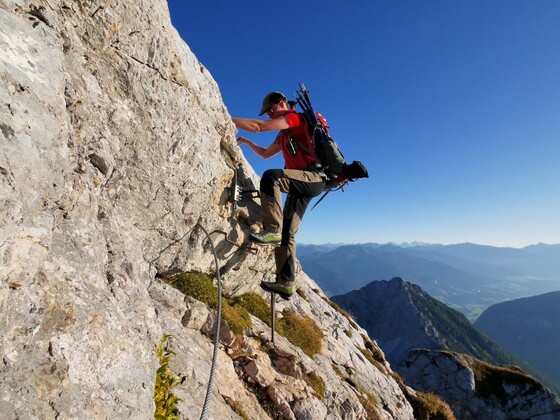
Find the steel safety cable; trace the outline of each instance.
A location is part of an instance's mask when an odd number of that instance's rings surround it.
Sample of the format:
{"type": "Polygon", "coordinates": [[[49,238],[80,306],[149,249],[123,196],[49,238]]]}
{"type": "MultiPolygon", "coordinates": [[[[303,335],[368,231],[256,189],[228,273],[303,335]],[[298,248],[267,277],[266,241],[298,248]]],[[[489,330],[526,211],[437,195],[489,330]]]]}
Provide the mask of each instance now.
{"type": "Polygon", "coordinates": [[[161,251],[159,256],[150,261],[150,269],[161,256],[167,249],[174,245],[183,241],[197,226],[201,228],[210,244],[214,259],[217,274],[218,292],[218,298],[217,319],[211,368],[208,384],[200,420],[205,420],[207,416],[208,407],[215,377],[215,373],[217,365],[217,357],[219,345],[222,307],[222,285],[217,254],[215,247],[209,233],[200,222],[198,222],[180,238],[173,242],[161,251]]]}
{"type": "Polygon", "coordinates": [[[207,389],[202,412],[201,415],[200,420],[205,420],[207,416],[208,407],[213,386],[217,364],[217,358],[220,336],[221,313],[222,305],[222,286],[217,254],[212,240],[206,229],[200,224],[198,224],[205,234],[210,244],[214,258],[216,268],[218,287],[218,299],[217,320],[212,361],[207,389]]]}

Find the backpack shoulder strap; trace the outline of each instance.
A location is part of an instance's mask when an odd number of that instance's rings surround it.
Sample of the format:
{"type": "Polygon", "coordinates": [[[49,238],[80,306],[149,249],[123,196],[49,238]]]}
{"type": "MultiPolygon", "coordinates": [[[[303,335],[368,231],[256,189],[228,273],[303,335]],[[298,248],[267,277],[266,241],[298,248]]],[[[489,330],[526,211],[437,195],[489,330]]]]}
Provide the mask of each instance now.
{"type": "MultiPolygon", "coordinates": [[[[286,129],[285,131],[289,137],[295,141],[298,145],[300,147],[307,153],[318,160],[318,157],[314,150],[312,150],[292,133],[290,129],[286,129]]],[[[298,116],[303,123],[305,127],[304,128],[306,132],[311,138],[313,143],[313,135],[309,131],[309,123],[305,117],[304,113],[297,113],[298,116]]],[[[313,146],[314,148],[314,143],[313,146]]]]}

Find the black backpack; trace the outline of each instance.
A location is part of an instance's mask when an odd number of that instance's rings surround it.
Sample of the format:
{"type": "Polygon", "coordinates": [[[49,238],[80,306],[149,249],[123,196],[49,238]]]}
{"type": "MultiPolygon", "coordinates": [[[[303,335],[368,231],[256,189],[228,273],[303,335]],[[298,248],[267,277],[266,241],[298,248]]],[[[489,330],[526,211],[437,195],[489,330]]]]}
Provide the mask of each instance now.
{"type": "MultiPolygon", "coordinates": [[[[347,164],[343,154],[335,140],[330,137],[324,118],[313,110],[308,92],[303,84],[300,84],[296,96],[297,103],[302,109],[301,113],[307,125],[307,132],[311,139],[311,143],[314,147],[314,151],[304,148],[308,153],[316,157],[320,163],[321,169],[327,177],[326,194],[318,201],[320,202],[329,191],[342,188],[348,181],[354,181],[360,178],[365,178],[369,177],[368,172],[364,165],[358,161],[354,161],[350,164],[347,164]]],[[[298,141],[299,146],[304,146],[298,141]]]]}

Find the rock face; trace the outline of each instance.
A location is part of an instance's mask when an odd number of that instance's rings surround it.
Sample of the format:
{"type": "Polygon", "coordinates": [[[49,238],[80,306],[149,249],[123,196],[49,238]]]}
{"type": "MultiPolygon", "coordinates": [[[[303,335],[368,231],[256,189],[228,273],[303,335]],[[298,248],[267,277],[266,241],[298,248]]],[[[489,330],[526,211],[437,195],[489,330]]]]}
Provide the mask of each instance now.
{"type": "Polygon", "coordinates": [[[444,399],[452,408],[458,419],[560,419],[560,399],[550,392],[534,379],[513,367],[495,367],[468,356],[455,353],[426,350],[416,350],[409,353],[402,367],[399,371],[407,383],[419,390],[434,392],[444,399]]]}
{"type": "MultiPolygon", "coordinates": [[[[246,237],[259,215],[256,201],[247,197],[235,210],[227,196],[236,169],[243,187],[251,190],[259,182],[235,143],[235,131],[216,84],[171,25],[166,2],[158,0],[88,2],[0,0],[0,354],[0,411],[4,418],[153,418],[153,392],[158,361],[155,350],[163,334],[172,334],[173,369],[183,380],[176,388],[182,418],[199,418],[210,369],[212,311],[158,280],[158,276],[180,271],[215,273],[214,260],[205,230],[215,244],[225,293],[232,295],[258,289],[259,281],[273,277],[274,262],[269,248],[249,248],[246,237]]],[[[324,335],[322,353],[311,358],[279,336],[279,354],[263,353],[254,337],[271,333],[254,318],[254,327],[241,337],[232,337],[220,346],[216,381],[209,407],[211,418],[240,418],[232,407],[241,405],[249,418],[267,418],[259,392],[266,392],[276,411],[289,418],[413,418],[412,408],[384,360],[374,363],[363,353],[368,342],[366,333],[331,307],[312,280],[300,271],[297,278],[306,297],[297,296],[277,309],[304,313],[318,323],[324,335]],[[301,372],[315,372],[325,381],[324,395],[318,395],[299,377],[301,372]],[[230,354],[243,348],[243,363],[230,354]]]]}

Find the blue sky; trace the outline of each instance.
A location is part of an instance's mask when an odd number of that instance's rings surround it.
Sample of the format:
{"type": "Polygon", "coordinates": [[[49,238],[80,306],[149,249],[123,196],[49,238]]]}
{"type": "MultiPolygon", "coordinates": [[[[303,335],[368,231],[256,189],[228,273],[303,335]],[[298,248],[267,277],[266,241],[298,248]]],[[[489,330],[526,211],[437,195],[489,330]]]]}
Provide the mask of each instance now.
{"type": "MultiPolygon", "coordinates": [[[[521,247],[532,243],[560,243],[560,2],[555,0],[431,1],[372,0],[275,2],[187,1],[171,0],[169,4],[172,21],[187,44],[217,82],[231,116],[256,118],[265,93],[277,89],[292,97],[300,81],[309,89],[315,109],[327,117],[333,137],[337,140],[348,161],[361,160],[370,170],[370,178],[353,183],[343,192],[331,193],[318,207],[306,214],[297,238],[302,243],[410,242],[415,241],[446,244],[468,242],[490,245],[521,247]]],[[[259,175],[267,168],[284,166],[281,156],[264,161],[243,146],[244,153],[259,175]]],[[[272,142],[275,134],[239,132],[265,147],[272,142]]]]}

